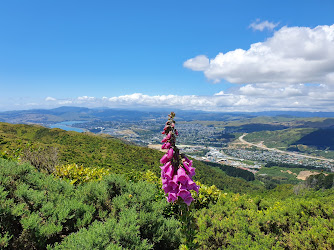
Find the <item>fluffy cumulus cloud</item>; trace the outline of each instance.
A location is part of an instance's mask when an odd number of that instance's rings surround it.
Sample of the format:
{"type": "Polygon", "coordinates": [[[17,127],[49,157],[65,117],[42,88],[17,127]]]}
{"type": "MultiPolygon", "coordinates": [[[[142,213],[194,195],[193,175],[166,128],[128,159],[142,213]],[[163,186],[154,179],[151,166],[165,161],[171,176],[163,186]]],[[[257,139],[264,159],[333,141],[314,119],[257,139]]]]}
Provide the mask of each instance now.
{"type": "Polygon", "coordinates": [[[224,79],[232,83],[242,84],[275,83],[293,84],[308,83],[317,83],[334,84],[334,25],[329,26],[325,25],[313,28],[303,27],[284,27],[274,33],[275,34],[264,42],[252,44],[248,50],[238,49],[225,53],[220,53],[214,58],[210,60],[202,55],[188,60],[184,64],[185,67],[197,71],[201,69],[207,78],[216,82],[224,79]],[[205,61],[206,58],[210,63],[200,63],[205,61]]]}
{"type": "Polygon", "coordinates": [[[254,30],[257,30],[262,31],[266,29],[268,30],[272,30],[276,27],[277,27],[279,23],[275,23],[267,21],[268,20],[264,21],[261,22],[260,19],[257,19],[256,22],[251,23],[251,24],[248,26],[254,30]]]}
{"type": "Polygon", "coordinates": [[[51,97],[47,97],[46,96],[45,101],[56,101],[56,98],[51,97]]]}
{"type": "Polygon", "coordinates": [[[95,97],[84,96],[76,98],[80,101],[94,101],[95,99],[95,97]]]}
{"type": "Polygon", "coordinates": [[[199,55],[194,58],[190,59],[185,62],[184,62],[183,66],[187,68],[189,68],[195,71],[204,71],[209,67],[210,63],[209,59],[204,55],[199,55]]]}

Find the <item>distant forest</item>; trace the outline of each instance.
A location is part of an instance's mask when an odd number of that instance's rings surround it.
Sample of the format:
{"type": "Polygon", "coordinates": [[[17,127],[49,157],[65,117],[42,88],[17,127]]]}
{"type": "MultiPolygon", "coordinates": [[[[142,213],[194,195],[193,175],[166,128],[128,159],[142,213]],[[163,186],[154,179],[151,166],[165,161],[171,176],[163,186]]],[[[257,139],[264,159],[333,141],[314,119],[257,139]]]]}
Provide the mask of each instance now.
{"type": "Polygon", "coordinates": [[[254,174],[246,170],[241,169],[226,165],[210,162],[206,162],[204,163],[210,166],[216,167],[220,169],[226,173],[228,175],[234,177],[239,177],[244,179],[247,181],[251,181],[255,180],[255,178],[254,174]]]}

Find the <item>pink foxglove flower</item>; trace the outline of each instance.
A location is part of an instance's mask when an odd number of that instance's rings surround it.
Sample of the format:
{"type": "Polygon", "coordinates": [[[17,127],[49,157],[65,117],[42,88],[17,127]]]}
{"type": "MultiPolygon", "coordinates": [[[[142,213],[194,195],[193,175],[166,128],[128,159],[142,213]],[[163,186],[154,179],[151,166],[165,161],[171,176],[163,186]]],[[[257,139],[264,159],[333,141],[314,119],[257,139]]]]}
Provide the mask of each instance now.
{"type": "Polygon", "coordinates": [[[171,133],[167,133],[169,134],[161,141],[162,143],[166,142],[171,139],[171,133]]]}
{"type": "Polygon", "coordinates": [[[195,190],[198,194],[199,186],[191,179],[195,174],[195,169],[192,165],[192,161],[190,160],[182,154],[180,154],[178,149],[175,144],[176,136],[178,136],[178,132],[175,128],[175,121],[172,119],[176,116],[172,111],[162,133],[167,135],[162,141],[163,144],[161,148],[164,149],[168,149],[167,153],[159,160],[165,166],[160,166],[161,170],[162,188],[165,192],[166,196],[168,202],[176,202],[179,197],[189,206],[194,199],[193,198],[189,190],[195,190]]]}
{"type": "Polygon", "coordinates": [[[185,203],[189,206],[190,206],[191,202],[194,200],[192,196],[190,195],[184,198],[183,199],[185,203]]]}
{"type": "Polygon", "coordinates": [[[167,153],[167,157],[169,160],[173,158],[173,156],[174,152],[172,148],[170,148],[167,153]]]}
{"type": "Polygon", "coordinates": [[[167,163],[169,159],[167,158],[167,154],[165,154],[160,160],[161,163],[163,164],[167,163]]]}
{"type": "Polygon", "coordinates": [[[174,175],[174,168],[171,164],[167,169],[165,173],[165,178],[166,176],[169,180],[173,179],[174,175]]]}
{"type": "Polygon", "coordinates": [[[177,178],[178,182],[182,184],[186,184],[188,181],[189,180],[190,180],[189,176],[186,174],[185,170],[181,167],[180,167],[177,172],[177,178]]]}
{"type": "Polygon", "coordinates": [[[167,142],[163,144],[161,148],[162,149],[169,149],[171,145],[169,142],[167,142]]]}

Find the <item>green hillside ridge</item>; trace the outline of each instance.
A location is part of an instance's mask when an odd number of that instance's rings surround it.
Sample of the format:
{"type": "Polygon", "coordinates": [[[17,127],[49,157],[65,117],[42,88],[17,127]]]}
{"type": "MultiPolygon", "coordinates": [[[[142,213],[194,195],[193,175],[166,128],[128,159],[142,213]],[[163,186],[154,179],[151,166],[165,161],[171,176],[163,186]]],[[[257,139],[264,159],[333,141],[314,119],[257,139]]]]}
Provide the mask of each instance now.
{"type": "Polygon", "coordinates": [[[317,129],[311,128],[295,128],[291,129],[287,129],[274,131],[265,131],[255,132],[248,134],[244,137],[245,140],[249,142],[258,142],[263,141],[264,145],[265,145],[270,148],[273,148],[286,149],[304,136],[316,130],[317,129]]]}
{"type": "MultiPolygon", "coordinates": [[[[159,161],[163,154],[162,152],[144,147],[135,146],[107,135],[96,135],[89,133],[80,133],[58,129],[50,129],[35,125],[29,125],[0,123],[0,152],[6,152],[9,154],[21,154],[22,149],[26,148],[28,144],[32,147],[37,148],[54,147],[59,149],[59,156],[60,164],[70,164],[74,163],[88,167],[101,167],[109,169],[113,173],[118,173],[127,175],[129,179],[139,175],[146,171],[150,170],[158,176],[160,175],[159,161]]],[[[258,185],[255,185],[240,178],[236,178],[228,176],[220,169],[211,167],[202,162],[194,160],[194,165],[196,168],[196,173],[195,180],[208,185],[215,185],[221,189],[242,193],[249,192],[262,188],[258,185]]]]}
{"type": "Polygon", "coordinates": [[[272,131],[263,131],[255,132],[247,134],[244,138],[247,141],[255,143],[262,142],[266,146],[270,148],[274,148],[291,151],[296,151],[304,153],[327,158],[334,159],[334,138],[333,119],[326,119],[321,122],[313,122],[305,123],[303,128],[291,128],[282,130],[272,131]]]}

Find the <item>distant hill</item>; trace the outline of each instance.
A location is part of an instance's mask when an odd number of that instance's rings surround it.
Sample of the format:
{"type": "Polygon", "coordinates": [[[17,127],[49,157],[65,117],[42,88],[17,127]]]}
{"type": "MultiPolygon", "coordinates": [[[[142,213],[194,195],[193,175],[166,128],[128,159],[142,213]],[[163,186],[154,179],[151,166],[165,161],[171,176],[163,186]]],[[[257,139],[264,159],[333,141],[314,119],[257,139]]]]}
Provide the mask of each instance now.
{"type": "MultiPolygon", "coordinates": [[[[91,121],[97,119],[103,121],[135,121],[149,119],[159,119],[163,120],[170,111],[171,110],[159,109],[135,110],[107,108],[106,107],[92,108],[64,106],[52,109],[44,109],[24,110],[0,112],[0,122],[19,123],[23,123],[27,124],[32,123],[53,123],[65,121],[82,120],[87,120],[91,121]]],[[[264,117],[277,117],[287,119],[306,117],[334,117],[334,112],[305,112],[283,111],[250,112],[235,112],[231,113],[227,112],[208,112],[200,111],[174,110],[178,115],[177,120],[190,121],[198,120],[201,121],[231,121],[249,119],[261,116],[264,117]]]]}
{"type": "Polygon", "coordinates": [[[334,150],[334,129],[321,129],[314,131],[304,136],[293,144],[295,145],[302,144],[304,145],[316,147],[317,149],[326,150],[334,150]]]}
{"type": "Polygon", "coordinates": [[[227,131],[240,132],[245,133],[249,133],[261,131],[271,131],[287,129],[288,127],[283,125],[267,124],[256,123],[252,123],[250,124],[246,124],[238,126],[226,126],[225,129],[227,131]]]}

